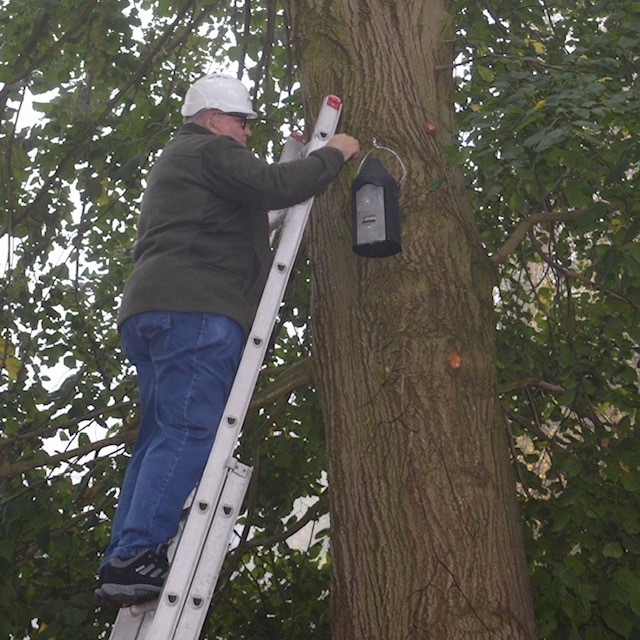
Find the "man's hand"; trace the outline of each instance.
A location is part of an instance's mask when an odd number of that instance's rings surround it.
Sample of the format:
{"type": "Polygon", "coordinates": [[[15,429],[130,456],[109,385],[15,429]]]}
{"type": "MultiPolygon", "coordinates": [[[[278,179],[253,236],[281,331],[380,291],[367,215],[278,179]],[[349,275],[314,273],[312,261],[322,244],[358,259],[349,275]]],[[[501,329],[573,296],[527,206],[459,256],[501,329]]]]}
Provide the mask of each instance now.
{"type": "Polygon", "coordinates": [[[340,133],[332,137],[329,141],[326,146],[336,148],[342,152],[345,162],[358,157],[360,153],[359,141],[353,137],[346,134],[340,133]]]}

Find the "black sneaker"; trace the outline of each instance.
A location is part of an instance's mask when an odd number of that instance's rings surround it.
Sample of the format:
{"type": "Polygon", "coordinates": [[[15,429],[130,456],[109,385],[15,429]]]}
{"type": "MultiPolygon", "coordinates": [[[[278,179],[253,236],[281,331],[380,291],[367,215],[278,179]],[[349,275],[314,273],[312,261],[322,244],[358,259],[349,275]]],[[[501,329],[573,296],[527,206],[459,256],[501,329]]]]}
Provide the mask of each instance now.
{"type": "Polygon", "coordinates": [[[94,592],[96,605],[104,609],[126,607],[158,598],[169,569],[169,565],[166,555],[166,545],[160,545],[156,551],[146,549],[133,557],[125,559],[115,558],[110,559],[102,568],[100,572],[100,585],[94,592]]]}

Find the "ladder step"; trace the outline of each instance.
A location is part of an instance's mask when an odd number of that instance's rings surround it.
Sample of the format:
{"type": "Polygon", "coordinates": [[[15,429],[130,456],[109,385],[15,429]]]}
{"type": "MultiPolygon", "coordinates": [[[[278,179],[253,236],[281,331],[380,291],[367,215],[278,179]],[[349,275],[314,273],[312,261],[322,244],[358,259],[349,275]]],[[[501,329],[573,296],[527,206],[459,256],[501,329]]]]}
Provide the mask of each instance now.
{"type": "Polygon", "coordinates": [[[153,620],[153,615],[158,602],[158,599],[127,608],[120,609],[115,622],[109,640],[150,640],[151,636],[147,637],[147,632],[150,628],[153,620]]]}

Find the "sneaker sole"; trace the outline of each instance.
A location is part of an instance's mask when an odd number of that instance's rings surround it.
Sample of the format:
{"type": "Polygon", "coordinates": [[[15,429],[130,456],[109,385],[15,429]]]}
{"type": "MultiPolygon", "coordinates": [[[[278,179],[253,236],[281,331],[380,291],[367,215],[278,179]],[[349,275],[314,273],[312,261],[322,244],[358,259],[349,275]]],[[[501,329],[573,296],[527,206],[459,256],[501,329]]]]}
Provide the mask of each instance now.
{"type": "Polygon", "coordinates": [[[128,607],[137,604],[150,601],[158,598],[161,590],[161,587],[151,587],[145,584],[124,585],[114,584],[105,584],[94,591],[94,597],[97,606],[103,609],[111,609],[128,607]]]}

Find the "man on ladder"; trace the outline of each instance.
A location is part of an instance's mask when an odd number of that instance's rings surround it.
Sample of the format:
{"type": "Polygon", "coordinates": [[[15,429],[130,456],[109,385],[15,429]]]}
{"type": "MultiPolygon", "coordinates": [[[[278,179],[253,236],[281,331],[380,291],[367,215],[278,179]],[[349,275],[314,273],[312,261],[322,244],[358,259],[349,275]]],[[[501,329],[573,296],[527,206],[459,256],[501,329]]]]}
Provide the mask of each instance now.
{"type": "Polygon", "coordinates": [[[270,266],[268,210],[288,207],[318,194],[336,177],[345,162],[359,155],[359,141],[345,134],[334,135],[325,146],[294,162],[271,165],[255,157],[245,145],[251,131],[246,121],[256,117],[246,87],[232,76],[216,74],[203,77],[188,90],[182,110],[185,125],[165,148],[150,173],[141,208],[133,271],[127,282],[118,321],[124,352],[137,370],[140,395],[140,423],[138,436],[126,473],[112,527],[111,541],[100,568],[96,602],[101,607],[122,607],[157,598],[168,572],[167,543],[177,532],[183,504],[203,472],[270,266]]]}

